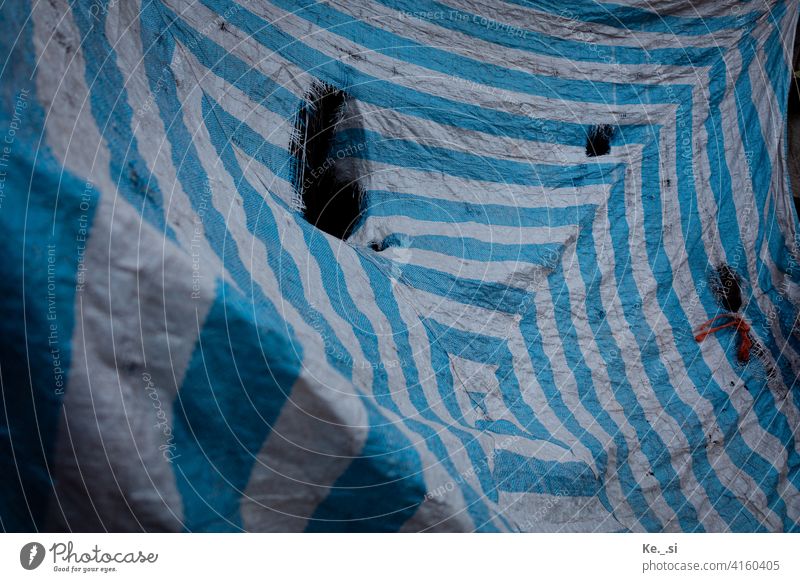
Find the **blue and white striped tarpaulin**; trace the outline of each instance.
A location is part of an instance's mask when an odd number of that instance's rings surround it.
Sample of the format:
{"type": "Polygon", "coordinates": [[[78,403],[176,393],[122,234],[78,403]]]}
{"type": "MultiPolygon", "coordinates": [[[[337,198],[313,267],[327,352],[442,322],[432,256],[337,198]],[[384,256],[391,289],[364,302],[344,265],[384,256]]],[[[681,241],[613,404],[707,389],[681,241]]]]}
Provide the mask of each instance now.
{"type": "Polygon", "coordinates": [[[800,319],[800,241],[787,170],[786,113],[798,4],[787,0],[601,1],[491,0],[14,0],[1,6],[0,235],[3,249],[0,366],[0,529],[8,531],[798,531],[800,527],[800,319]],[[313,208],[329,207],[340,236],[310,217],[313,208]],[[334,121],[324,140],[307,134],[327,114],[334,121]],[[332,190],[350,193],[351,217],[332,190]]]}

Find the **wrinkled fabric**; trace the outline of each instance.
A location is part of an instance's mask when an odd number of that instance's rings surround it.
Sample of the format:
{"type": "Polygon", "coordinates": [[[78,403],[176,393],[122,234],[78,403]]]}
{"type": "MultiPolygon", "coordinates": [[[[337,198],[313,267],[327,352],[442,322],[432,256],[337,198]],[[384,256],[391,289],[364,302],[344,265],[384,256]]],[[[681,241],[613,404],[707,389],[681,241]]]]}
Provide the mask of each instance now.
{"type": "Polygon", "coordinates": [[[547,0],[349,1],[111,0],[34,2],[19,0],[2,6],[2,181],[0,217],[3,244],[0,445],[0,526],[7,531],[796,531],[800,528],[799,243],[787,169],[786,112],[798,4],[784,1],[573,2],[568,9],[547,0]],[[320,231],[305,219],[293,168],[296,119],[315,81],[346,91],[348,106],[329,153],[339,172],[363,188],[362,215],[346,242],[320,231]],[[736,273],[753,348],[746,364],[737,356],[740,334],[727,328],[696,342],[695,329],[724,311],[714,279],[723,264],[736,273]],[[608,137],[608,152],[586,141],[608,137]]]}

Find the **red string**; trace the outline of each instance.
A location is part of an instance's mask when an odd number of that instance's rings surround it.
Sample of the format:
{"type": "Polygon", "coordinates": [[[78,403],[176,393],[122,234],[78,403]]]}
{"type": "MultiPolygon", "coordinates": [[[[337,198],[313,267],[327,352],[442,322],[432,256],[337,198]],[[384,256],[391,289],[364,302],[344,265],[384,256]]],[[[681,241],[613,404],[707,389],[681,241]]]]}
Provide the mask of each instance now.
{"type": "Polygon", "coordinates": [[[714,317],[702,324],[698,330],[703,330],[695,338],[696,342],[701,342],[709,335],[723,329],[732,327],[739,333],[740,341],[739,348],[737,353],[738,357],[741,362],[748,362],[752,345],[752,341],[749,335],[750,327],[741,316],[735,313],[723,313],[714,317]],[[721,318],[731,318],[730,322],[714,327],[710,327],[713,322],[721,318]]]}

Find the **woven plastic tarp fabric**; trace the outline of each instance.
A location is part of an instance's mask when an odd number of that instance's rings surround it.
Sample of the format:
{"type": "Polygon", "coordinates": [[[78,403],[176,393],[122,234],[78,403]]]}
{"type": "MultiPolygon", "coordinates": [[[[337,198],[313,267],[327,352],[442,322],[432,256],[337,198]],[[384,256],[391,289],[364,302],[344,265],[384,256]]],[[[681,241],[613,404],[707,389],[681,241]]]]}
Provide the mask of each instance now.
{"type": "Polygon", "coordinates": [[[800,331],[800,241],[787,170],[786,113],[798,4],[779,0],[595,1],[490,0],[240,0],[17,0],[1,6],[0,237],[4,253],[0,290],[0,528],[10,531],[798,531],[800,527],[800,331]],[[343,241],[314,226],[305,214],[297,117],[320,85],[347,96],[327,154],[341,179],[359,184],[361,213],[343,241]],[[715,322],[733,324],[696,341],[697,329],[710,318],[733,311],[715,322]]]}

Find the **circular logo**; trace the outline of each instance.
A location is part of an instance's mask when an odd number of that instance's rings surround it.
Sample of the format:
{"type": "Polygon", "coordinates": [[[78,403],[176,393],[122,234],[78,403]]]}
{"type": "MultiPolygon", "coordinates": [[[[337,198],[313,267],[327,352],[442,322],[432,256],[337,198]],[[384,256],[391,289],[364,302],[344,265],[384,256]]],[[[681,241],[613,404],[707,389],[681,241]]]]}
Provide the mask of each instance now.
{"type": "Polygon", "coordinates": [[[20,552],[20,562],[23,568],[27,570],[32,570],[38,567],[43,561],[45,557],[45,549],[43,545],[37,542],[30,542],[23,546],[20,552]]]}

